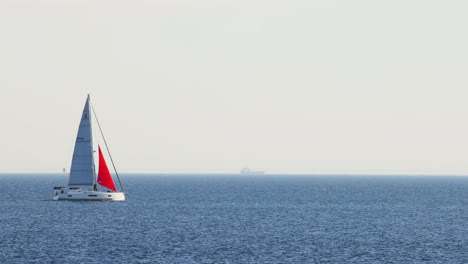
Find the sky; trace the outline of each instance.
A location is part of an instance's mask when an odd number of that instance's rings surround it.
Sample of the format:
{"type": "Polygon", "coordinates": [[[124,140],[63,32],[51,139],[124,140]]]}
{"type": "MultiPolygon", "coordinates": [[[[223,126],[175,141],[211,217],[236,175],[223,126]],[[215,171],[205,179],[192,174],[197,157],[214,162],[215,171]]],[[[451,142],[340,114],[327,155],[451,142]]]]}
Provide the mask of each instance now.
{"type": "Polygon", "coordinates": [[[238,173],[244,166],[269,173],[394,174],[425,174],[468,175],[468,55],[468,1],[403,0],[386,1],[372,0],[287,0],[197,0],[134,0],[130,1],[114,0],[2,0],[0,4],[0,115],[1,119],[0,172],[61,172],[63,167],[69,169],[77,130],[86,95],[90,94],[118,170],[129,173],[238,173]]]}

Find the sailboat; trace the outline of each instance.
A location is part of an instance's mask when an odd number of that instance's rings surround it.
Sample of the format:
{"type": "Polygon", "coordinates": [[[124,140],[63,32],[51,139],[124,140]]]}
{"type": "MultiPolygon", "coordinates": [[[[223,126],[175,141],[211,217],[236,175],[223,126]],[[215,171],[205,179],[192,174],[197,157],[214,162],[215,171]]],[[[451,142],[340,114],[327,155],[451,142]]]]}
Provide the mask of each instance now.
{"type": "MultiPolygon", "coordinates": [[[[77,136],[74,149],[71,167],[69,175],[68,185],[66,187],[60,186],[54,188],[53,200],[71,200],[94,201],[125,201],[125,194],[120,180],[109,152],[109,154],[121,191],[118,191],[115,185],[100,146],[98,144],[98,172],[96,176],[94,157],[92,125],[92,121],[91,108],[95,117],[94,111],[90,103],[90,97],[88,94],[82,114],[77,136]]],[[[108,152],[107,144],[96,116],[96,122],[100,130],[103,140],[108,152]]]]}

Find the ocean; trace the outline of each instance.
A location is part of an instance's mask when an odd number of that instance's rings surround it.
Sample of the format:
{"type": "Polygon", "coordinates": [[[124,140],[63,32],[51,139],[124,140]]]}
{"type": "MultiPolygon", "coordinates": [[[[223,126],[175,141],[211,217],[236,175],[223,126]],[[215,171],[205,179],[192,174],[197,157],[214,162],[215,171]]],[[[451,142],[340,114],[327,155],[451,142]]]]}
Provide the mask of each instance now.
{"type": "Polygon", "coordinates": [[[373,176],[237,175],[121,175],[122,181],[128,194],[126,202],[76,202],[52,200],[52,187],[66,184],[67,178],[62,175],[32,174],[1,174],[0,182],[0,263],[468,263],[468,177],[434,176],[373,176]]]}

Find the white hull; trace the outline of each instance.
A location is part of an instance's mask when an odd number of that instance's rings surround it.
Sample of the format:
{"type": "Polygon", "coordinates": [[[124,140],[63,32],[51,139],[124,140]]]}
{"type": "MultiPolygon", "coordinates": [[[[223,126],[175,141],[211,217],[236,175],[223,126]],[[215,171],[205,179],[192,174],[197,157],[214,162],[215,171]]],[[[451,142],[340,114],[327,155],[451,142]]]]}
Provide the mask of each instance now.
{"type": "Polygon", "coordinates": [[[80,201],[125,201],[125,194],[122,192],[112,192],[90,191],[69,191],[59,194],[55,194],[53,197],[54,200],[59,200],[80,201]]]}

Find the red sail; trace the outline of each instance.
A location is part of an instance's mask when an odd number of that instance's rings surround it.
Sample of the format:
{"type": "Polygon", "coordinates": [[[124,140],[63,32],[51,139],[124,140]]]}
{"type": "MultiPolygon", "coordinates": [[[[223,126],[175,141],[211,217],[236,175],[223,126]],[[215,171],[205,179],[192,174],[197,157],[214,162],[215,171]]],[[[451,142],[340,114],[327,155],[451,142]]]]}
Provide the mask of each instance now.
{"type": "Polygon", "coordinates": [[[101,146],[98,146],[99,154],[99,164],[98,179],[98,183],[102,186],[114,191],[117,191],[111,176],[110,172],[106,163],[100,147],[101,146]]]}

